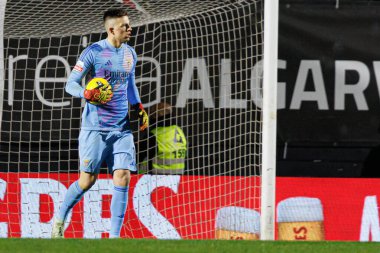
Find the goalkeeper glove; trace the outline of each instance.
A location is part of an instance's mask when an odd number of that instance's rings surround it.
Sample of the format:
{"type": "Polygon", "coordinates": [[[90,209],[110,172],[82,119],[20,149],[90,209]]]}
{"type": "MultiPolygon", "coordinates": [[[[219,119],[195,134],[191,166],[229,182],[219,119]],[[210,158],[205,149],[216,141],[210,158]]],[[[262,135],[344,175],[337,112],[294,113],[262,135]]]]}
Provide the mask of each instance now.
{"type": "Polygon", "coordinates": [[[113,95],[112,90],[103,84],[99,82],[99,85],[93,89],[85,89],[84,92],[84,98],[86,99],[91,103],[95,104],[102,103],[100,104],[105,104],[110,101],[113,95]]]}
{"type": "Polygon", "coordinates": [[[139,104],[132,105],[132,108],[136,111],[137,111],[139,119],[140,131],[144,131],[149,125],[149,119],[148,115],[144,109],[142,104],[141,103],[137,103],[139,104]]]}

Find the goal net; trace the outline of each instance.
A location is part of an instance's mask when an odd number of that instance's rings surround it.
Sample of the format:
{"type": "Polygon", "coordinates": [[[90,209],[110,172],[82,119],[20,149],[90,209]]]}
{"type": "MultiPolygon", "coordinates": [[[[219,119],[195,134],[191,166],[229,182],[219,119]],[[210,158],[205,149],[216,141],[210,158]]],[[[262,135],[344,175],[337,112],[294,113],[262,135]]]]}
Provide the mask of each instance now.
{"type": "MultiPolygon", "coordinates": [[[[127,9],[133,30],[130,44],[137,51],[136,81],[144,107],[150,108],[162,101],[170,104],[174,113],[169,118],[183,130],[187,142],[184,175],[154,175],[147,173],[132,175],[129,193],[129,201],[121,236],[129,238],[196,239],[258,239],[260,235],[260,212],[262,153],[262,92],[261,88],[263,53],[263,33],[264,3],[258,0],[177,1],[129,0],[48,0],[8,0],[1,6],[4,16],[2,33],[4,46],[1,65],[4,76],[0,85],[0,237],[50,237],[53,217],[57,212],[69,185],[78,179],[79,166],[78,155],[78,138],[84,101],[69,95],[64,90],[66,80],[81,52],[89,45],[106,37],[101,19],[105,9],[122,7],[127,9]]],[[[110,204],[112,181],[107,169],[102,168],[98,181],[73,210],[66,222],[65,237],[106,238],[110,227],[110,204]]],[[[137,131],[136,122],[132,121],[138,160],[142,160],[139,145],[146,138],[137,131]]],[[[149,150],[157,147],[148,145],[149,150]]]]}

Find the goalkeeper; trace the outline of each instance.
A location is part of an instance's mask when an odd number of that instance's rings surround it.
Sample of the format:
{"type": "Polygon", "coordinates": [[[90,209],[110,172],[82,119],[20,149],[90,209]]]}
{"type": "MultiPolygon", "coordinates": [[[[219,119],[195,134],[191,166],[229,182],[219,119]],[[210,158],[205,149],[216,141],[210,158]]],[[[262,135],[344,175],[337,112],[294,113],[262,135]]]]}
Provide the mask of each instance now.
{"type": "Polygon", "coordinates": [[[70,185],[64,199],[59,212],[54,221],[52,233],[53,238],[64,238],[64,223],[68,214],[75,204],[79,202],[85,192],[93,186],[99,173],[102,162],[106,162],[109,170],[113,175],[113,188],[111,204],[111,223],[110,238],[119,238],[128,201],[128,189],[131,171],[136,171],[135,150],[133,136],[129,127],[128,114],[129,103],[137,111],[140,118],[140,130],[144,131],[148,126],[148,117],[141,103],[135,81],[135,69],[137,58],[135,50],[126,43],[130,39],[132,30],[127,13],[124,9],[112,9],[104,12],[103,19],[107,34],[107,38],[91,45],[82,52],[74,68],[69,77],[65,88],[67,92],[76,97],[85,98],[87,102],[83,110],[81,128],[79,139],[80,174],[79,180],[70,185]],[[92,88],[83,89],[80,81],[88,74],[101,85],[97,86],[90,80],[89,84],[92,88]],[[108,84],[113,89],[107,89],[108,84]]]}

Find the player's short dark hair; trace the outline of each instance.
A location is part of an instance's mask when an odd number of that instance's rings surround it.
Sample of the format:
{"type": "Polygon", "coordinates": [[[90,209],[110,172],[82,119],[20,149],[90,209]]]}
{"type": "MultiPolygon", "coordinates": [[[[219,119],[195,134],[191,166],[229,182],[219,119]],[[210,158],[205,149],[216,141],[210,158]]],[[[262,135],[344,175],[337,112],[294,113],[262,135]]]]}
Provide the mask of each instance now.
{"type": "Polygon", "coordinates": [[[128,14],[126,10],[121,8],[110,9],[104,12],[103,18],[103,22],[104,22],[109,18],[117,18],[125,16],[128,16],[128,14]]]}

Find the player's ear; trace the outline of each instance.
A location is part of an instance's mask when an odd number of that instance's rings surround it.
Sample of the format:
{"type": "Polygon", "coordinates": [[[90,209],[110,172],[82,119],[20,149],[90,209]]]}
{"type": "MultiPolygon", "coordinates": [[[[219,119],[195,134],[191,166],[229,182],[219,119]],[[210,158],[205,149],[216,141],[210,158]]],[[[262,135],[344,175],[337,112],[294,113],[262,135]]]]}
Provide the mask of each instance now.
{"type": "Polygon", "coordinates": [[[112,20],[113,19],[109,19],[105,21],[105,26],[107,33],[114,34],[114,26],[112,20]]]}
{"type": "Polygon", "coordinates": [[[114,28],[112,27],[110,27],[108,28],[109,32],[110,33],[114,35],[114,28]]]}

